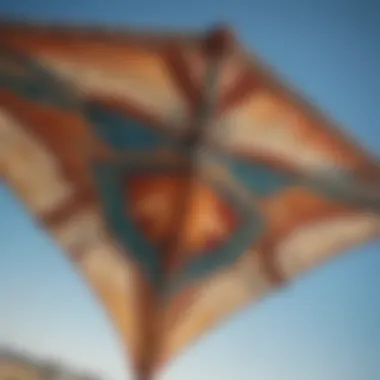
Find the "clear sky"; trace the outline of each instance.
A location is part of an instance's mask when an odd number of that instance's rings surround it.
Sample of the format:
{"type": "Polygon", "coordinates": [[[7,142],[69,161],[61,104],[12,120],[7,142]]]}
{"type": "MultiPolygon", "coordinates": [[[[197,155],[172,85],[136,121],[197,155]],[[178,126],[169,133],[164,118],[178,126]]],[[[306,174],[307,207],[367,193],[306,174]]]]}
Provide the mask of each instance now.
{"type": "MultiPolygon", "coordinates": [[[[0,3],[0,14],[18,18],[86,22],[115,25],[158,27],[205,27],[215,22],[226,21],[235,27],[242,40],[276,68],[279,73],[340,122],[370,150],[380,154],[380,73],[380,3],[375,0],[297,0],[190,0],[13,0],[0,3]]],[[[332,263],[303,278],[293,285],[255,306],[212,333],[178,359],[162,376],[162,380],[284,380],[380,380],[380,243],[373,243],[351,251],[332,263]]],[[[117,337],[95,299],[49,237],[37,229],[22,207],[5,187],[0,186],[0,343],[11,343],[43,355],[48,354],[78,366],[99,371],[111,380],[125,380],[125,363],[117,337]]]]}

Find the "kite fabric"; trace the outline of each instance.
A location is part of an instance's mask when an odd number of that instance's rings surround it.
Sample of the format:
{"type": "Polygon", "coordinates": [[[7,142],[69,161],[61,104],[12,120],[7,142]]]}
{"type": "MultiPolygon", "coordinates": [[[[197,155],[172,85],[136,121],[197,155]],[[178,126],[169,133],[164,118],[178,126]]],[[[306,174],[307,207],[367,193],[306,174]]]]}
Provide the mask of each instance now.
{"type": "Polygon", "coordinates": [[[347,248],[380,238],[380,169],[377,160],[341,132],[321,114],[281,83],[258,60],[247,53],[227,29],[201,34],[168,33],[145,33],[2,23],[0,27],[0,176],[25,204],[31,214],[56,240],[101,300],[129,353],[138,380],[150,380],[182,350],[231,314],[267,295],[347,248]]]}

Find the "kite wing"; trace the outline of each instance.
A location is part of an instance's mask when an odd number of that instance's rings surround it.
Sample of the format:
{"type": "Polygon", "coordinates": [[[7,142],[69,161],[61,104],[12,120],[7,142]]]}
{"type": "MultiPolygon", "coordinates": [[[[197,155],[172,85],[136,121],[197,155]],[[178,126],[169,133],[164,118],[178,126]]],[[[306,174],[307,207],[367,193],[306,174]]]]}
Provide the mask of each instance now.
{"type": "Polygon", "coordinates": [[[200,36],[141,34],[83,29],[16,26],[3,24],[0,28],[0,174],[25,203],[34,217],[54,236],[100,298],[129,350],[137,374],[146,380],[163,364],[226,316],[284,284],[345,248],[378,237],[380,232],[379,199],[380,170],[377,162],[280,83],[236,44],[231,44],[229,54],[220,54],[220,38],[211,39],[207,45],[200,36]]]}
{"type": "MultiPolygon", "coordinates": [[[[235,46],[226,59],[221,84],[226,77],[235,78],[222,88],[219,94],[213,120],[205,135],[205,139],[214,152],[199,164],[209,178],[214,177],[217,185],[231,189],[256,218],[249,230],[249,236],[245,248],[235,242],[230,249],[235,252],[233,261],[226,255],[224,261],[219,254],[220,265],[213,275],[196,282],[174,298],[167,310],[167,320],[168,338],[165,353],[167,359],[229,315],[322,264],[345,250],[380,237],[380,162],[363,149],[361,145],[341,131],[335,124],[279,80],[257,57],[249,55],[239,46],[235,46]]],[[[221,217],[215,214],[215,225],[221,224],[221,217]]]]}

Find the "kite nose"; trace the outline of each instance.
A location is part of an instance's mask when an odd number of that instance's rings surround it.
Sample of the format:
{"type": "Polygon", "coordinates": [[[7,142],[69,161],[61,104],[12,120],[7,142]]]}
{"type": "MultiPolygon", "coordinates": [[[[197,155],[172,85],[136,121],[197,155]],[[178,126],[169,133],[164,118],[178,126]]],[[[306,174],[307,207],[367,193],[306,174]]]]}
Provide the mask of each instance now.
{"type": "Polygon", "coordinates": [[[223,25],[212,28],[207,34],[205,40],[205,48],[208,54],[213,55],[224,55],[229,53],[235,44],[236,38],[235,40],[235,35],[233,31],[230,27],[223,25]]]}

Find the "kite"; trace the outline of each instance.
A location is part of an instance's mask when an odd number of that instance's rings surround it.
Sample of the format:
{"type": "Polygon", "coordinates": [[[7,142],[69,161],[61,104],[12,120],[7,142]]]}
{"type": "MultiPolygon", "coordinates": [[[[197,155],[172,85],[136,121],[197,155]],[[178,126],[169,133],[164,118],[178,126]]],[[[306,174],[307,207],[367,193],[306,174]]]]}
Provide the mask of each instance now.
{"type": "Polygon", "coordinates": [[[53,236],[101,301],[130,355],[136,379],[152,380],[165,365],[194,341],[233,313],[275,291],[350,247],[380,238],[380,170],[378,161],[286,85],[257,58],[242,47],[228,28],[219,28],[203,33],[170,33],[91,29],[86,27],[35,25],[0,23],[0,176],[23,202],[37,222],[53,236]]]}

